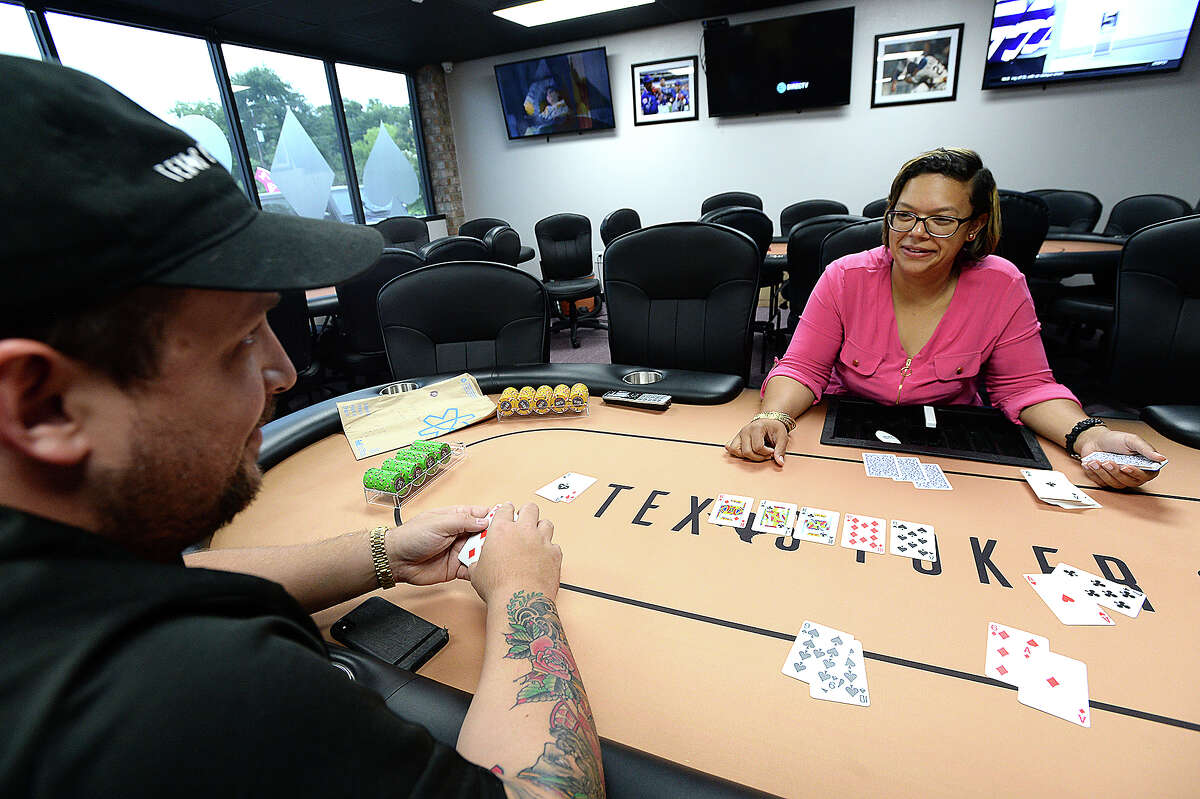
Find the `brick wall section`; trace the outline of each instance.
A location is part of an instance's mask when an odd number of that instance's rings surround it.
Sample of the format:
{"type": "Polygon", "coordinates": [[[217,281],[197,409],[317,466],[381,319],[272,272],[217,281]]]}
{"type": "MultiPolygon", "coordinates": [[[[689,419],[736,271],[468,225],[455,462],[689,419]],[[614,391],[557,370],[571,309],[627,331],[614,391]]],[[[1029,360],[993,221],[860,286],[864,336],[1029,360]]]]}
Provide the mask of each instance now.
{"type": "Polygon", "coordinates": [[[430,65],[418,70],[415,77],[418,107],[423,127],[427,163],[433,190],[436,211],[445,215],[449,234],[456,234],[459,226],[465,219],[460,177],[444,73],[440,66],[430,65]]]}

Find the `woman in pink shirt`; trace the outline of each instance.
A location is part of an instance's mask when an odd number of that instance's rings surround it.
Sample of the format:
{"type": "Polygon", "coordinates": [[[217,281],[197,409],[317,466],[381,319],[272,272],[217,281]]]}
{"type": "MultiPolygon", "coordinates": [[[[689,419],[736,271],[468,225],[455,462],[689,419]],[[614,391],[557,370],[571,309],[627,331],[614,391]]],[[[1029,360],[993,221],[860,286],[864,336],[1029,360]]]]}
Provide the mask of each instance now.
{"type": "MultiPolygon", "coordinates": [[[[999,240],[1001,224],[995,180],[975,152],[959,148],[940,148],[906,162],[892,183],[885,229],[885,246],[839,259],[827,267],[811,294],[787,352],[764,381],[761,411],[726,445],[730,454],[758,462],[772,458],[781,465],[788,436],[798,417],[825,394],[853,394],[884,404],[980,404],[979,387],[982,379],[992,403],[1015,423],[1023,423],[1080,458],[1094,451],[1140,454],[1158,461],[1165,459],[1139,436],[1109,430],[1100,419],[1088,418],[1071,392],[1053,379],[1039,335],[1040,328],[1024,277],[1011,262],[991,254],[999,240]]],[[[1089,478],[1101,485],[1119,488],[1138,486],[1157,474],[1103,460],[1084,465],[1089,478]]]]}

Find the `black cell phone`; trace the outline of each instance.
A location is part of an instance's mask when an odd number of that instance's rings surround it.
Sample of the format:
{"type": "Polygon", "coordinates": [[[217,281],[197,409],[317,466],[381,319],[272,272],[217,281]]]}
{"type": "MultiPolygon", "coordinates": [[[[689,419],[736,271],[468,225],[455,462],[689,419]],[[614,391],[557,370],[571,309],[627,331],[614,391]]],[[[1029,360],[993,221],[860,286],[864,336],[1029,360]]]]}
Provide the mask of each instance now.
{"type": "Polygon", "coordinates": [[[333,638],[351,649],[372,655],[403,669],[415,672],[449,641],[447,628],[439,627],[380,597],[371,597],[332,625],[330,631],[333,638]]]}

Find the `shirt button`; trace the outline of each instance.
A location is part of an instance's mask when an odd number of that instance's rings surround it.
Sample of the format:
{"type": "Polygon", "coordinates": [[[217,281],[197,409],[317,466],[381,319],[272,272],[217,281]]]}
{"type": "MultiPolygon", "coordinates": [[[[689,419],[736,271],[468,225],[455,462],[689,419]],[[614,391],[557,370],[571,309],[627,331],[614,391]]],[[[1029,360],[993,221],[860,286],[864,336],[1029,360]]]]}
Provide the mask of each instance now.
{"type": "Polygon", "coordinates": [[[859,365],[859,361],[858,359],[854,359],[852,362],[853,367],[854,366],[858,366],[859,365]]]}
{"type": "Polygon", "coordinates": [[[958,374],[962,374],[962,367],[957,367],[955,373],[958,374]]]}

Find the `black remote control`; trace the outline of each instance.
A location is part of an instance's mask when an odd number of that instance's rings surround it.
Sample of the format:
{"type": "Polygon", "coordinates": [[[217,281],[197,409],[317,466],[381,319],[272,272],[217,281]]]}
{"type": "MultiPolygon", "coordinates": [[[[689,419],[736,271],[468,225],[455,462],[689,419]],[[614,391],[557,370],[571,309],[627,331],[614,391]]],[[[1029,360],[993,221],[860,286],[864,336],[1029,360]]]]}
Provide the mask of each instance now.
{"type": "Polygon", "coordinates": [[[661,394],[652,394],[626,391],[622,390],[605,392],[602,396],[604,403],[660,411],[665,410],[669,407],[672,401],[671,395],[661,394]]]}

